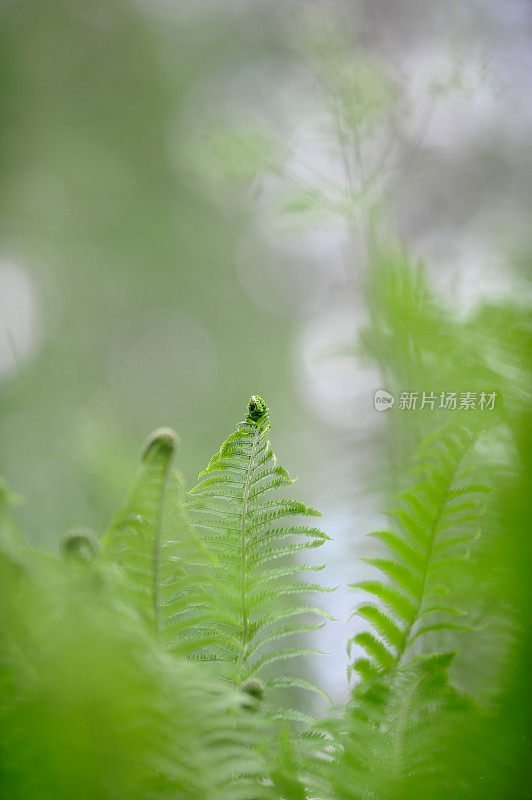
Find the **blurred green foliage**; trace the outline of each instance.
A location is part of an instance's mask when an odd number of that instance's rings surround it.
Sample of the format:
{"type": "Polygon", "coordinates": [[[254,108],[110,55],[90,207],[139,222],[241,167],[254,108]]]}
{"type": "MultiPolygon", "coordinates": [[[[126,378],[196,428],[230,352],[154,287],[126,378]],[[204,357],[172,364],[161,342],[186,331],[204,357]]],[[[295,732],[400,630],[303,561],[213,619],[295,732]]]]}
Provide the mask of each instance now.
{"type": "Polygon", "coordinates": [[[114,572],[71,556],[63,562],[14,542],[3,532],[0,565],[2,581],[1,607],[2,619],[0,673],[1,710],[0,791],[5,798],[108,798],[123,797],[182,798],[236,797],[234,778],[236,770],[252,775],[262,761],[250,751],[250,744],[262,727],[242,709],[242,698],[222,685],[210,673],[164,655],[142,622],[120,598],[114,572]]]}

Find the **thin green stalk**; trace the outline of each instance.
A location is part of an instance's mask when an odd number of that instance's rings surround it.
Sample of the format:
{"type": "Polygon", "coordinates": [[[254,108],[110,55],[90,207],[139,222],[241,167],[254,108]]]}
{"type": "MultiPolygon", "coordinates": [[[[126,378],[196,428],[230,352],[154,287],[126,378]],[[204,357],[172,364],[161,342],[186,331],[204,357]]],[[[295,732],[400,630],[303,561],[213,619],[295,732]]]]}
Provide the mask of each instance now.
{"type": "Polygon", "coordinates": [[[153,571],[153,603],[156,639],[160,641],[161,625],[161,611],[160,607],[161,603],[160,590],[161,560],[162,531],[163,525],[166,487],[170,468],[170,460],[167,460],[164,470],[163,479],[157,505],[157,512],[154,536],[154,543],[153,558],[154,562],[153,571]]]}

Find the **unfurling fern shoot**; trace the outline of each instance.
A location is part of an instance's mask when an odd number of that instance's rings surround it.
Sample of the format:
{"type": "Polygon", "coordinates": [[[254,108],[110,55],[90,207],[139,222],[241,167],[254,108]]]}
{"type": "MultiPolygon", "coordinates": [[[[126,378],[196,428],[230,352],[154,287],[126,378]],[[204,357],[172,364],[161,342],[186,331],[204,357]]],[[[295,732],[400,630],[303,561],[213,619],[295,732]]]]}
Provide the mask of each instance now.
{"type": "MultiPolygon", "coordinates": [[[[302,594],[329,591],[319,584],[294,580],[298,574],[322,569],[322,565],[296,563],[294,557],[301,551],[320,546],[328,537],[319,529],[302,525],[283,525],[281,521],[291,517],[308,517],[320,515],[318,511],[292,499],[267,499],[277,488],[293,484],[287,471],[278,465],[268,437],[270,426],[269,411],[261,397],[250,398],[247,416],[211,459],[206,469],[200,474],[201,482],[190,492],[189,513],[204,543],[216,560],[207,577],[209,586],[206,592],[208,612],[202,623],[198,641],[202,646],[200,658],[229,664],[229,676],[237,685],[257,674],[268,664],[274,661],[318,652],[298,646],[278,648],[277,641],[292,634],[303,634],[321,627],[325,623],[318,621],[304,621],[305,616],[328,616],[324,611],[296,601],[302,594]]],[[[290,684],[313,690],[312,684],[303,680],[282,678],[266,682],[269,688],[290,684]]]]}
{"type": "Polygon", "coordinates": [[[173,502],[176,503],[175,478],[171,472],[171,465],[177,446],[177,435],[170,428],[160,428],[151,434],[145,446],[140,467],[133,487],[123,507],[116,515],[102,540],[100,558],[104,562],[118,564],[122,572],[124,590],[131,604],[145,618],[157,639],[166,639],[165,624],[172,610],[167,596],[175,584],[175,575],[169,576],[169,572],[176,573],[176,553],[183,547],[174,534],[170,539],[165,521],[169,489],[173,488],[173,502]]]}

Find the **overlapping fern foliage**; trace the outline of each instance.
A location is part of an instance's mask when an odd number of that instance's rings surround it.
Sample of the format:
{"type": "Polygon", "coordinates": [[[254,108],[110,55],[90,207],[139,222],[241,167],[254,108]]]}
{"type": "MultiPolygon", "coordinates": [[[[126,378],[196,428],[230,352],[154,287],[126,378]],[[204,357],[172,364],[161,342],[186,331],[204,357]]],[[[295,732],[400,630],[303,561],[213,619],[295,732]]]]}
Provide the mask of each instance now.
{"type": "Polygon", "coordinates": [[[339,724],[338,739],[340,746],[330,772],[331,794],[339,800],[364,800],[369,797],[390,800],[408,800],[419,797],[441,800],[454,793],[461,798],[481,798],[491,796],[483,793],[482,781],[486,771],[486,754],[483,750],[481,711],[474,701],[453,687],[449,674],[453,659],[452,652],[413,657],[408,663],[379,674],[358,684],[339,724]]]}
{"type": "MultiPolygon", "coordinates": [[[[214,673],[242,689],[243,706],[249,710],[261,709],[263,747],[267,744],[268,758],[263,762],[261,786],[253,796],[263,796],[267,785],[291,787],[286,796],[304,791],[296,764],[306,773],[307,783],[317,786],[317,777],[310,777],[316,749],[322,745],[323,734],[310,730],[315,720],[304,711],[284,708],[270,702],[270,689],[298,687],[326,694],[302,675],[270,674],[264,682],[257,675],[275,661],[317,653],[300,642],[291,647],[277,646],[278,641],[290,636],[304,636],[322,626],[326,612],[299,599],[308,593],[328,591],[320,583],[295,580],[300,573],[320,571],[321,565],[297,563],[298,553],[321,545],[329,537],[313,526],[281,524],[287,518],[314,516],[320,513],[296,500],[268,500],[270,492],[293,483],[286,470],[278,465],[269,441],[269,412],[260,397],[250,399],[247,416],[211,460],[198,485],[190,493],[186,502],[179,477],[172,466],[178,439],[170,429],[157,429],[147,442],[132,490],[98,546],[86,532],[75,531],[64,541],[63,550],[68,557],[92,559],[97,551],[97,563],[113,576],[121,602],[141,621],[146,633],[179,660],[208,662],[214,673]],[[295,721],[299,730],[286,727],[295,721]]],[[[249,771],[232,774],[235,791],[246,791],[249,771]]],[[[248,744],[250,758],[261,759],[250,736],[248,744]]]]}
{"type": "Polygon", "coordinates": [[[0,618],[0,796],[14,800],[65,800],[76,797],[82,800],[125,798],[132,800],[237,800],[270,797],[272,792],[261,784],[267,766],[257,746],[267,732],[264,721],[246,710],[243,695],[219,681],[206,665],[196,665],[164,653],[111,567],[81,556],[86,534],[77,533],[69,539],[64,559],[32,550],[15,534],[6,508],[0,515],[2,520],[0,542],[0,618]]]}
{"type": "MultiPolygon", "coordinates": [[[[317,653],[299,644],[290,647],[278,646],[279,640],[299,634],[306,635],[325,624],[314,618],[331,616],[318,607],[299,601],[300,596],[328,590],[317,582],[293,580],[302,573],[319,571],[323,565],[299,563],[296,558],[300,552],[318,547],[329,537],[314,526],[281,524],[287,518],[317,516],[319,512],[294,499],[268,499],[275,490],[293,483],[287,471],[277,464],[269,439],[269,412],[261,398],[251,397],[246,418],[223,444],[200,476],[201,482],[190,491],[185,507],[178,477],[170,467],[176,447],[175,435],[165,428],[155,432],[146,446],[136,482],[122,510],[118,513],[102,541],[100,560],[119,565],[125,593],[147,622],[155,635],[169,650],[194,659],[227,664],[226,676],[239,685],[275,661],[317,653]]],[[[303,678],[282,676],[268,678],[268,687],[298,686],[314,690],[318,688],[303,678]]]]}
{"type": "MultiPolygon", "coordinates": [[[[347,706],[317,722],[307,706],[296,711],[280,707],[270,699],[273,687],[317,689],[304,675],[289,675],[274,664],[317,651],[304,642],[284,647],[284,637],[307,637],[322,624],[323,610],[305,602],[307,594],[327,591],[323,585],[303,577],[321,568],[300,558],[329,537],[296,519],[318,513],[297,500],[275,499],[274,492],[293,483],[286,470],[277,464],[269,439],[269,412],[261,398],[253,396],[245,418],[217,452],[186,499],[172,464],[177,439],[165,428],[150,436],[130,495],[99,544],[88,531],[75,531],[64,539],[61,558],[33,551],[25,544],[12,515],[17,498],[0,486],[0,615],[0,794],[15,800],[80,798],[178,800],[404,800],[420,797],[441,800],[452,794],[464,800],[503,799],[506,765],[492,767],[495,717],[455,683],[454,664],[472,634],[471,599],[463,591],[462,577],[469,570],[478,577],[477,548],[481,547],[489,491],[479,453],[485,418],[463,417],[431,434],[420,447],[407,487],[389,513],[393,525],[372,535],[383,552],[365,560],[379,574],[356,584],[356,590],[370,597],[357,607],[359,629],[348,645],[356,654],[350,673],[358,678],[347,706]]],[[[513,747],[506,763],[516,763],[523,748],[519,735],[506,731],[513,747]]]]}

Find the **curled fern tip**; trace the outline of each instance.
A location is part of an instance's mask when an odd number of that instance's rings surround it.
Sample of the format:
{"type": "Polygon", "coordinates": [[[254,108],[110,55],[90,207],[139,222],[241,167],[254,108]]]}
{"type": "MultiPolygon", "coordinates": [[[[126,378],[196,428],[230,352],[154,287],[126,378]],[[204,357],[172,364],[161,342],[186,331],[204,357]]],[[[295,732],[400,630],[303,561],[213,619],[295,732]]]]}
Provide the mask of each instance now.
{"type": "Polygon", "coordinates": [[[247,419],[255,423],[260,423],[267,413],[268,410],[266,405],[261,397],[257,395],[253,395],[250,399],[248,406],[248,412],[247,419]]]}
{"type": "Polygon", "coordinates": [[[91,531],[84,529],[80,529],[68,533],[63,538],[60,545],[61,555],[67,560],[72,560],[81,563],[89,563],[95,560],[98,554],[99,546],[97,541],[91,531]]]}
{"type": "Polygon", "coordinates": [[[171,458],[177,449],[179,440],[177,434],[171,428],[165,427],[161,427],[152,432],[148,438],[144,448],[142,456],[143,460],[151,456],[161,455],[167,458],[171,458]]]}
{"type": "Polygon", "coordinates": [[[266,692],[266,686],[262,680],[255,677],[251,677],[244,681],[240,686],[240,690],[259,701],[263,700],[266,692]]]}

